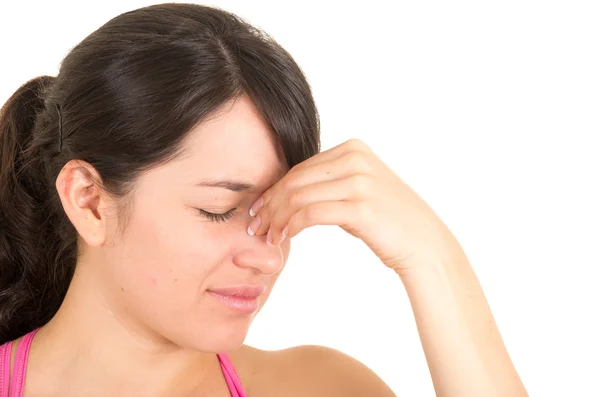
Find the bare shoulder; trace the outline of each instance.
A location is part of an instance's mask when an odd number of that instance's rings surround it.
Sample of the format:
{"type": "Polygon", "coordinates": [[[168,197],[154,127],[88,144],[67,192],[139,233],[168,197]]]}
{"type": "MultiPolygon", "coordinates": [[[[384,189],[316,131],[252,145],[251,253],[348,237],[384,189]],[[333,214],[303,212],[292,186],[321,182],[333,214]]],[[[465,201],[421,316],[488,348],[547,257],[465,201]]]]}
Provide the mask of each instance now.
{"type": "Polygon", "coordinates": [[[325,346],[309,345],[300,346],[274,351],[265,351],[245,345],[230,356],[246,390],[249,397],[258,396],[267,397],[284,395],[290,397],[318,397],[322,396],[333,397],[341,396],[348,397],[359,396],[396,397],[390,388],[374,372],[361,362],[342,352],[325,346]]]}

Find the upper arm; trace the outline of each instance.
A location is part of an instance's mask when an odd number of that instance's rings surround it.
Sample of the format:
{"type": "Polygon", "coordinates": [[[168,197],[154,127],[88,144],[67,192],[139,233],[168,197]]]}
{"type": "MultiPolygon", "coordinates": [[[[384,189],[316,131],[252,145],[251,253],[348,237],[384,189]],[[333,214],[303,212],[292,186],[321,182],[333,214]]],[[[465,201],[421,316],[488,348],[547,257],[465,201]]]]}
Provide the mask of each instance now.
{"type": "Polygon", "coordinates": [[[328,347],[312,345],[307,345],[287,349],[280,352],[285,358],[281,357],[280,361],[284,363],[286,383],[294,388],[294,396],[362,397],[366,396],[381,397],[397,397],[393,392],[376,373],[359,361],[348,355],[337,350],[328,347]]]}

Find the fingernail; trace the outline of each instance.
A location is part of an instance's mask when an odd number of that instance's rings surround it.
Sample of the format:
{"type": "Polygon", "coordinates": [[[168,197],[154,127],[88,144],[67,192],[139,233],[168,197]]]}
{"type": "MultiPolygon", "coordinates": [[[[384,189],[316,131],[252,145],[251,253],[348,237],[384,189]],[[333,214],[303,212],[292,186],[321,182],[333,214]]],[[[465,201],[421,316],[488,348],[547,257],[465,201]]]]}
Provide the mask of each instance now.
{"type": "Polygon", "coordinates": [[[260,197],[252,206],[249,211],[249,215],[252,217],[256,216],[256,215],[264,205],[264,201],[263,197],[260,197]]]}
{"type": "Polygon", "coordinates": [[[282,240],[280,241],[284,242],[282,241],[286,238],[288,231],[288,226],[287,226],[283,229],[282,234],[282,240]]]}
{"type": "Polygon", "coordinates": [[[259,229],[261,222],[260,216],[256,216],[256,217],[251,223],[249,226],[247,231],[250,236],[253,236],[258,229],[259,229]]]}
{"type": "Polygon", "coordinates": [[[267,242],[269,245],[273,245],[272,238],[272,233],[270,228],[267,235],[267,242]]]}

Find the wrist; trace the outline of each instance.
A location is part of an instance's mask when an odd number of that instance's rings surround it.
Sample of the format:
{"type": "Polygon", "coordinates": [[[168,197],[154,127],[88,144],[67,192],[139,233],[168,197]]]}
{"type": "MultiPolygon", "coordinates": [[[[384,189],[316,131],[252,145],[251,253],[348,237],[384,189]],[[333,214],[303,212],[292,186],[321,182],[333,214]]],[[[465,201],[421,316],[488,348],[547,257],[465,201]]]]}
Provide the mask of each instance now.
{"type": "Polygon", "coordinates": [[[464,262],[468,262],[466,255],[461,246],[455,238],[448,238],[428,249],[422,249],[419,253],[412,256],[406,261],[393,269],[398,275],[404,283],[428,279],[432,273],[444,273],[459,265],[458,263],[464,262]]]}

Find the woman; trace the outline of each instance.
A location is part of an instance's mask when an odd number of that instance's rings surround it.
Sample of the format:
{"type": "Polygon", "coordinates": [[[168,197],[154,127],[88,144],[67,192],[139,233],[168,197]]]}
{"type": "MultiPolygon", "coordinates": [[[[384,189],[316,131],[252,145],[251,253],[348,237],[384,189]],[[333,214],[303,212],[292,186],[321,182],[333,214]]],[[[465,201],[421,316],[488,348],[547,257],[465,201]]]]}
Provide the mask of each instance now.
{"type": "Polygon", "coordinates": [[[441,396],[527,396],[505,348],[479,284],[459,243],[432,210],[361,141],[351,140],[320,154],[318,114],[306,78],[289,54],[265,34],[223,10],[190,4],[163,4],[120,14],[83,40],[64,59],[57,77],[40,76],[23,85],[2,108],[0,123],[0,397],[47,396],[394,396],[391,390],[366,366],[334,349],[304,345],[272,353],[242,345],[251,322],[265,302],[288,257],[291,237],[315,224],[337,225],[364,242],[400,279],[408,292],[437,394],[441,396]]]}

